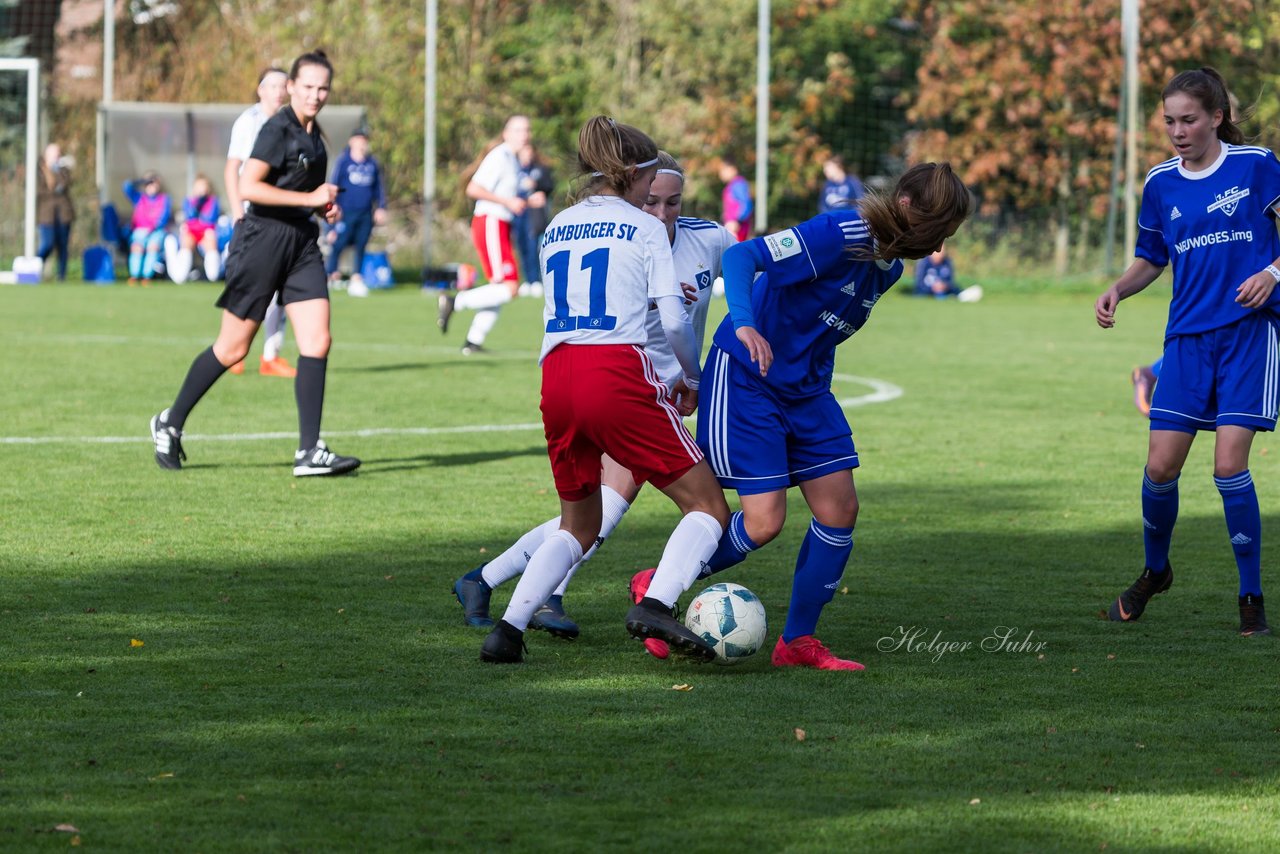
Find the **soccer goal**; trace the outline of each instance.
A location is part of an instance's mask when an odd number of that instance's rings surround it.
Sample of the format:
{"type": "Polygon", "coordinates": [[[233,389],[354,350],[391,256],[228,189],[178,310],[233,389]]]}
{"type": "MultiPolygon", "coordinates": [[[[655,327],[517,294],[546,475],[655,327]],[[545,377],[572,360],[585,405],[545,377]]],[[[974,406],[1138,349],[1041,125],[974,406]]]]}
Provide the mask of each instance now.
{"type": "Polygon", "coordinates": [[[39,62],[36,58],[0,58],[0,111],[5,119],[0,125],[0,210],[5,211],[0,220],[0,281],[13,281],[12,269],[15,256],[34,256],[36,252],[36,193],[38,172],[39,62]],[[14,216],[21,209],[22,217],[14,216]]]}

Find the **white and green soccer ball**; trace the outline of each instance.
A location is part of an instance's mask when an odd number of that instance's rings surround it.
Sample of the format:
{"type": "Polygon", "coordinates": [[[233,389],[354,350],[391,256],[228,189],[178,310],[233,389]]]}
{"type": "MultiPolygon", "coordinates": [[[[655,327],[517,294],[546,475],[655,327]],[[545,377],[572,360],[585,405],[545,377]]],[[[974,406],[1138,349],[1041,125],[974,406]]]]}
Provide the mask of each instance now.
{"type": "Polygon", "coordinates": [[[754,654],[764,645],[767,629],[765,610],[757,596],[745,587],[732,583],[717,583],[705,589],[690,602],[685,614],[685,626],[715,649],[717,664],[727,665],[735,664],[754,654]]]}

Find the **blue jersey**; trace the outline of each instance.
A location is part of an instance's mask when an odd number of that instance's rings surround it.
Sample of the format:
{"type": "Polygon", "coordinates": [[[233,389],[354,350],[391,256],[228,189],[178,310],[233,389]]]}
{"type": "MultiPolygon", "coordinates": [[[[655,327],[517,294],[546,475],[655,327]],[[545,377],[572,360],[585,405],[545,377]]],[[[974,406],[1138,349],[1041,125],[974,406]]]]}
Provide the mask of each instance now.
{"type": "MultiPolygon", "coordinates": [[[[793,228],[751,241],[752,248],[764,258],[763,272],[752,285],[751,303],[757,331],[769,342],[775,359],[764,381],[779,398],[799,399],[830,391],[835,349],[865,324],[878,299],[903,275],[902,261],[879,261],[868,258],[873,247],[871,234],[856,210],[823,213],[793,228]]],[[[747,350],[736,337],[731,315],[723,320],[714,337],[714,343],[734,359],[755,369],[747,350]]]]}
{"type": "MultiPolygon", "coordinates": [[[[1216,163],[1199,172],[1186,172],[1177,157],[1155,166],[1148,174],[1143,190],[1136,255],[1159,267],[1173,264],[1173,292],[1165,338],[1202,333],[1234,324],[1253,312],[1235,302],[1239,285],[1280,257],[1280,241],[1277,237],[1273,208],[1280,199],[1280,161],[1266,148],[1225,144],[1216,163]]],[[[1275,289],[1264,309],[1273,312],[1280,308],[1280,288],[1275,289]]]]}

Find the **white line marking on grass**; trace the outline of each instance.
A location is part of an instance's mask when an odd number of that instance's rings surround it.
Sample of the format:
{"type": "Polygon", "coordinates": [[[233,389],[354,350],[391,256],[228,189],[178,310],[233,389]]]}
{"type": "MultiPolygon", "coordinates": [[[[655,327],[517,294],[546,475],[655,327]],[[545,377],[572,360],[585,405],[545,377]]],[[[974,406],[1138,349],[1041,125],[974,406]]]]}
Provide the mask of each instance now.
{"type": "MultiPolygon", "coordinates": [[[[323,431],[326,437],[408,436],[537,431],[543,430],[542,423],[516,423],[501,425],[466,425],[454,427],[403,427],[370,428],[342,431],[323,431]]],[[[904,392],[902,388],[886,381],[836,373],[832,378],[837,381],[859,383],[871,387],[872,391],[863,395],[839,399],[838,403],[845,408],[849,408],[890,401],[902,396],[904,392]]],[[[0,445],[33,445],[67,443],[109,444],[127,444],[150,443],[151,439],[146,436],[49,436],[45,437],[0,437],[0,445]]],[[[296,437],[296,432],[261,432],[256,433],[208,434],[184,434],[183,439],[190,441],[227,441],[282,440],[296,437]]]]}
{"type": "Polygon", "coordinates": [[[854,397],[838,399],[838,403],[845,408],[851,408],[866,405],[891,401],[903,396],[904,390],[895,384],[882,380],[838,373],[833,373],[833,380],[856,383],[868,386],[873,389],[870,393],[854,397]]]}

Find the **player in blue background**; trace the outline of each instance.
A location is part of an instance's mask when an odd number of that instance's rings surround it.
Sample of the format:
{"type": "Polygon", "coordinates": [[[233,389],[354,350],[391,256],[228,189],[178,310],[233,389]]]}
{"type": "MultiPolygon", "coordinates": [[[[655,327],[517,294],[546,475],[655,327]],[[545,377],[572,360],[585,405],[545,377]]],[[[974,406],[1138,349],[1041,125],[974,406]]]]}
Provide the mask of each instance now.
{"type": "Polygon", "coordinates": [[[1151,596],[1169,589],[1174,578],[1167,554],[1178,510],[1178,479],[1197,430],[1215,431],[1214,471],[1239,572],[1240,634],[1270,634],[1265,618],[1260,578],[1261,521],[1257,496],[1249,469],[1249,454],[1255,432],[1275,430],[1280,362],[1277,358],[1277,310],[1280,306],[1280,245],[1274,220],[1280,196],[1280,163],[1269,149],[1243,145],[1244,136],[1232,120],[1227,85],[1215,69],[1203,68],[1175,75],[1162,94],[1166,131],[1177,155],[1151,169],[1144,185],[1135,262],[1095,303],[1095,317],[1102,328],[1114,326],[1117,303],[1147,287],[1172,262],[1174,279],[1161,373],[1151,404],[1149,448],[1142,489],[1145,567],[1139,578],[1112,603],[1108,616],[1117,622],[1139,619],[1151,596]]]}
{"type": "MultiPolygon", "coordinates": [[[[926,163],[906,171],[890,195],[870,194],[860,202],[859,208],[820,215],[792,229],[739,244],[724,253],[723,272],[730,314],[718,328],[704,370],[697,439],[723,486],[737,490],[742,503],[702,576],[732,566],[778,535],[785,521],[787,488],[798,484],[814,516],[799,551],[787,620],[771,659],[776,666],[805,666],[831,670],[862,670],[862,664],[835,657],[814,635],[821,609],[832,599],[850,555],[858,506],[852,473],[859,463],[847,420],[830,389],[835,348],[865,324],[874,305],[903,273],[902,259],[917,259],[935,250],[953,234],[970,212],[970,194],[948,164],[926,163]]],[[[695,580],[660,570],[650,576],[640,572],[633,581],[633,596],[644,595],[670,606],[695,580]]]]}

